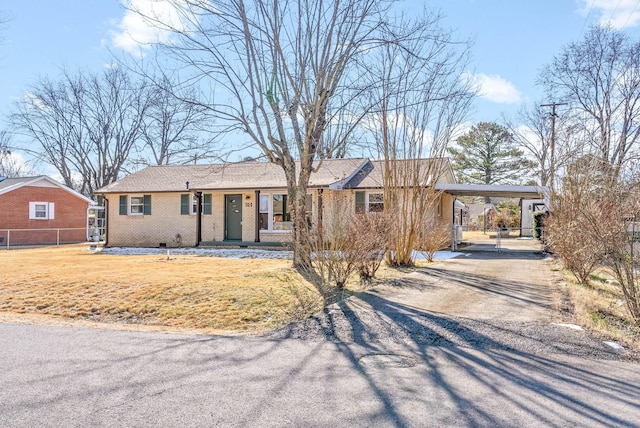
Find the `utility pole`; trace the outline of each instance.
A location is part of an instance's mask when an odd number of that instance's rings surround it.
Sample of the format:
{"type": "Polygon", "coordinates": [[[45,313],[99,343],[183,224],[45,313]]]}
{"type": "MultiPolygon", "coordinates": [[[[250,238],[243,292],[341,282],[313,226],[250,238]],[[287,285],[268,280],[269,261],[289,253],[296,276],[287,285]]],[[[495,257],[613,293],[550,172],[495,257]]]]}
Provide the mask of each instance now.
{"type": "Polygon", "coordinates": [[[555,171],[555,121],[557,116],[556,109],[557,106],[567,105],[569,103],[558,103],[554,102],[547,104],[542,104],[541,107],[551,107],[552,109],[551,115],[552,125],[550,146],[551,150],[549,176],[550,185],[551,189],[554,189],[555,171]]]}

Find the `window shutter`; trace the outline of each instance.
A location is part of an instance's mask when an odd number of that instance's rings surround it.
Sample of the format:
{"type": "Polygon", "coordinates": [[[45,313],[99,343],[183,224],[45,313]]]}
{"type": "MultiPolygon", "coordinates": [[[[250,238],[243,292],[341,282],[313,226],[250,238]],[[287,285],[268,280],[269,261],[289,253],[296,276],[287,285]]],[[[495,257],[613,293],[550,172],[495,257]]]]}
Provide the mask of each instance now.
{"type": "Polygon", "coordinates": [[[143,214],[146,215],[151,215],[151,195],[144,195],[143,198],[143,214]]]}
{"type": "Polygon", "coordinates": [[[182,194],[181,197],[180,211],[181,215],[188,215],[189,213],[190,199],[190,195],[188,194],[182,194]]]}
{"type": "Polygon", "coordinates": [[[53,203],[48,203],[48,219],[51,220],[55,219],[55,204],[53,203]]]}
{"type": "Polygon", "coordinates": [[[203,214],[207,215],[211,215],[212,213],[212,194],[204,194],[203,197],[204,197],[203,202],[203,214]]]}
{"type": "Polygon", "coordinates": [[[125,195],[121,195],[119,198],[119,215],[127,215],[127,196],[125,195]]]}
{"type": "Polygon", "coordinates": [[[365,198],[365,192],[361,191],[356,191],[355,194],[355,212],[358,213],[363,213],[366,211],[365,198]]]}
{"type": "Polygon", "coordinates": [[[29,202],[29,219],[36,219],[36,215],[35,210],[36,203],[34,202],[29,202]]]}

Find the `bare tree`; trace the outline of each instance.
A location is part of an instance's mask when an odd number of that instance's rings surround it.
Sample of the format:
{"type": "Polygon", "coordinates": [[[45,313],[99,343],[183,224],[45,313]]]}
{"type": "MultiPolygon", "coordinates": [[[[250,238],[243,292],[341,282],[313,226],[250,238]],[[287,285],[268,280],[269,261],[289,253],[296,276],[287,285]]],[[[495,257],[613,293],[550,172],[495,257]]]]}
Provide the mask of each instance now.
{"type": "Polygon", "coordinates": [[[62,79],[56,82],[46,78],[40,80],[21,101],[17,102],[11,119],[16,128],[29,142],[22,149],[37,158],[54,166],[59,172],[67,186],[76,188],[85,195],[92,196],[95,189],[116,181],[131,160],[131,155],[138,145],[143,118],[153,100],[153,93],[145,81],[133,81],[124,70],[112,68],[99,75],[79,72],[75,74],[64,71],[62,79]]]}
{"type": "Polygon", "coordinates": [[[538,182],[541,186],[549,186],[555,181],[553,175],[557,175],[566,169],[568,160],[575,158],[580,146],[577,142],[581,128],[570,110],[565,109],[557,112],[555,118],[552,117],[552,112],[540,102],[530,107],[523,107],[518,113],[515,121],[505,118],[505,124],[516,143],[532,156],[536,163],[538,182]],[[555,125],[555,131],[551,130],[555,125]]]}
{"type": "Polygon", "coordinates": [[[467,113],[473,93],[460,77],[467,64],[467,44],[455,42],[451,32],[439,26],[440,16],[427,13],[418,19],[402,21],[402,29],[387,27],[388,31],[405,36],[396,43],[385,45],[372,62],[370,71],[372,102],[377,108],[368,117],[378,155],[383,161],[384,211],[395,220],[388,227],[388,243],[387,262],[393,265],[409,265],[413,263],[413,250],[417,249],[422,227],[430,211],[440,201],[440,193],[434,187],[448,169],[448,163],[443,160],[449,142],[467,113]]]}
{"type": "Polygon", "coordinates": [[[542,71],[539,77],[539,82],[546,90],[550,99],[567,102],[574,109],[582,113],[581,122],[584,130],[590,137],[582,142],[590,145],[592,154],[602,158],[602,165],[610,171],[611,175],[610,179],[614,182],[618,179],[625,163],[637,155],[637,148],[640,137],[640,42],[633,42],[623,33],[608,27],[592,27],[586,34],[582,41],[569,44],[542,71]],[[605,164],[610,164],[612,168],[608,168],[605,164]]]}
{"type": "Polygon", "coordinates": [[[282,167],[286,176],[289,198],[292,203],[294,265],[301,268],[310,268],[309,227],[305,219],[308,183],[311,173],[318,168],[323,156],[330,156],[343,146],[348,134],[335,135],[332,139],[325,138],[325,132],[335,118],[346,116],[347,109],[361,86],[362,76],[366,70],[365,58],[369,50],[381,42],[375,32],[381,26],[388,3],[375,0],[347,0],[339,2],[259,0],[252,1],[222,0],[214,3],[197,0],[185,0],[172,3],[179,19],[167,20],[158,15],[136,10],[150,24],[173,35],[169,41],[165,41],[160,47],[183,66],[193,71],[192,81],[215,88],[216,101],[208,105],[225,131],[239,131],[262,151],[268,160],[282,167]]]}
{"type": "Polygon", "coordinates": [[[35,175],[35,172],[25,163],[18,160],[12,152],[11,135],[6,131],[0,131],[0,178],[7,178],[24,176],[35,175]]]}
{"type": "Polygon", "coordinates": [[[193,163],[213,157],[213,143],[203,137],[207,134],[202,130],[211,118],[207,117],[206,110],[197,100],[195,91],[175,89],[172,80],[165,76],[159,82],[153,90],[153,99],[141,123],[141,135],[145,145],[141,163],[149,164],[164,165],[180,163],[193,163]],[[146,156],[149,151],[151,156],[146,156]]]}

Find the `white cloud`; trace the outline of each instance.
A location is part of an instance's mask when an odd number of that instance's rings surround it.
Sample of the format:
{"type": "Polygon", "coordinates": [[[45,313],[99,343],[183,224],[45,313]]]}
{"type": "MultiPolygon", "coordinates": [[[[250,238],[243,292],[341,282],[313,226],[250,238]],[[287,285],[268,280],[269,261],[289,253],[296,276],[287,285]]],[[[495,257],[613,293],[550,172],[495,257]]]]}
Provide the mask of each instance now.
{"type": "Polygon", "coordinates": [[[640,6],[637,0],[579,0],[583,6],[579,11],[587,17],[592,11],[596,11],[599,15],[598,23],[601,25],[610,25],[616,29],[620,29],[637,26],[640,22],[640,6]]]}
{"type": "Polygon", "coordinates": [[[517,104],[521,103],[521,94],[512,83],[498,75],[489,75],[481,73],[477,74],[468,73],[464,73],[462,79],[471,85],[477,92],[478,96],[500,104],[517,104]]]}
{"type": "Polygon", "coordinates": [[[169,42],[172,33],[167,29],[153,25],[143,16],[148,16],[160,22],[168,28],[173,28],[180,31],[186,29],[186,24],[180,9],[184,2],[167,0],[122,0],[126,8],[121,20],[117,25],[118,30],[111,30],[111,42],[114,46],[132,54],[141,55],[142,51],[147,48],[149,44],[160,42],[169,42]]]}

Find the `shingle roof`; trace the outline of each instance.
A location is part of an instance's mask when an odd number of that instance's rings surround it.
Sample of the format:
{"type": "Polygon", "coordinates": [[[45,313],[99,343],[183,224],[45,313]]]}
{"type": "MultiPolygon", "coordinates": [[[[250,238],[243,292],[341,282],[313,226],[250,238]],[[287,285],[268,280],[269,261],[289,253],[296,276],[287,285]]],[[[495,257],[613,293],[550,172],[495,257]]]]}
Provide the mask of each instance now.
{"type": "Polygon", "coordinates": [[[16,186],[35,180],[35,179],[45,177],[43,176],[35,176],[33,177],[8,178],[1,179],[0,182],[0,190],[5,189],[16,186]]]}
{"type": "Polygon", "coordinates": [[[12,178],[7,178],[0,180],[0,195],[6,193],[7,193],[24,186],[36,186],[43,181],[54,185],[72,194],[77,197],[86,201],[91,204],[95,204],[94,201],[78,192],[60,183],[45,175],[26,177],[12,178]]]}
{"type": "MultiPolygon", "coordinates": [[[[220,164],[192,165],[151,166],[123,178],[96,191],[95,193],[173,192],[185,191],[187,180],[191,190],[259,189],[272,188],[286,188],[286,181],[284,172],[280,166],[266,162],[245,162],[220,164]]],[[[309,187],[326,187],[349,178],[361,168],[369,160],[365,159],[332,159],[323,161],[319,170],[311,175],[309,187]]]]}

